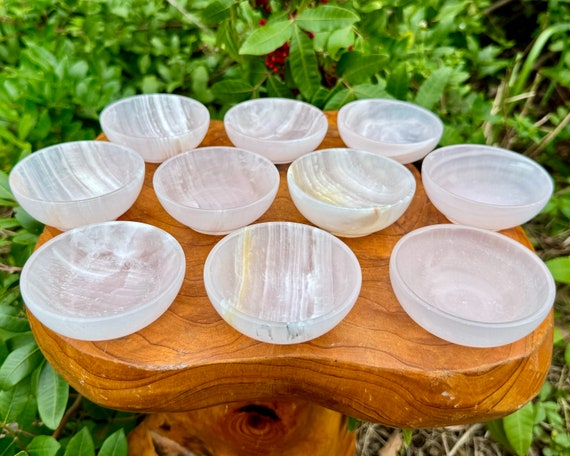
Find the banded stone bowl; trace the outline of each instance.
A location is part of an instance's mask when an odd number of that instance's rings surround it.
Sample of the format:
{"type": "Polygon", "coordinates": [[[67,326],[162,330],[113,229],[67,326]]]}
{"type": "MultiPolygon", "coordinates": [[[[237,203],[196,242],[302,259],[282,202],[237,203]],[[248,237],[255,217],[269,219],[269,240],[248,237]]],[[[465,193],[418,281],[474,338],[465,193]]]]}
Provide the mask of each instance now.
{"type": "Polygon", "coordinates": [[[328,129],[328,120],[324,113],[319,109],[309,104],[298,100],[282,98],[261,98],[246,101],[238,104],[228,110],[224,117],[224,125],[226,133],[234,146],[256,152],[266,157],[276,164],[283,163],[289,163],[304,154],[314,150],[320,145],[325,136],[328,129]]]}
{"type": "Polygon", "coordinates": [[[22,208],[38,221],[63,231],[93,223],[114,220],[123,214],[133,205],[141,191],[145,174],[145,163],[138,153],[129,148],[104,141],[74,141],[55,145],[36,151],[16,164],[10,173],[9,182],[13,195],[22,208]]]}
{"type": "Polygon", "coordinates": [[[159,163],[182,152],[196,148],[204,138],[208,130],[210,122],[210,115],[208,109],[200,102],[188,97],[172,94],[159,93],[137,95],[125,98],[112,103],[103,109],[100,116],[100,124],[105,135],[110,141],[130,147],[139,152],[146,162],[159,163]]]}
{"type": "Polygon", "coordinates": [[[349,247],[338,238],[318,228],[303,224],[288,222],[266,222],[245,227],[230,234],[217,243],[208,256],[204,268],[204,283],[209,298],[214,308],[227,323],[243,334],[257,340],[273,344],[291,344],[304,342],[320,336],[333,329],[349,313],[359,296],[362,280],[359,262],[349,247]]]}

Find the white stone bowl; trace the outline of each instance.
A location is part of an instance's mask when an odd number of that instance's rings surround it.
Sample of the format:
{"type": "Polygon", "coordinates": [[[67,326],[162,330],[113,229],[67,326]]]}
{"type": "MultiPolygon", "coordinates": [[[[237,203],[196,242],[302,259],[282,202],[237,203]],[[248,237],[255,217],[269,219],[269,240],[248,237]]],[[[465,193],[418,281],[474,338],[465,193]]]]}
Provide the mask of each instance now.
{"type": "Polygon", "coordinates": [[[207,133],[210,122],[209,110],[201,103],[191,98],[173,94],[144,94],[125,98],[108,105],[100,114],[100,124],[105,135],[110,141],[130,147],[139,152],[146,162],[159,163],[182,152],[196,148],[201,142],[207,133]]]}
{"type": "Polygon", "coordinates": [[[547,267],[532,250],[500,233],[462,225],[444,224],[425,227],[408,233],[398,241],[391,254],[390,263],[390,278],[395,295],[409,316],[426,330],[443,339],[457,344],[474,347],[492,347],[511,343],[529,334],[540,325],[550,312],[555,298],[555,283],[547,267]]]}
{"type": "Polygon", "coordinates": [[[389,158],[365,151],[341,148],[314,151],[299,158],[290,165],[287,175],[289,192],[294,203],[303,216],[316,225],[336,235],[344,237],[354,237],[365,236],[386,228],[402,216],[409,206],[416,190],[416,181],[410,170],[403,165],[389,158]]]}
{"type": "Polygon", "coordinates": [[[268,210],[275,198],[278,190],[280,178],[277,168],[270,160],[253,152],[232,147],[214,146],[199,148],[176,156],[162,163],[155,172],[153,179],[154,190],[163,208],[176,220],[201,233],[213,235],[226,234],[253,222],[268,210]]]}
{"type": "Polygon", "coordinates": [[[36,151],[16,164],[10,173],[9,182],[12,193],[22,208],[38,221],[63,231],[87,224],[113,220],[119,217],[133,205],[141,191],[145,174],[145,162],[134,150],[104,141],[77,141],[58,144],[36,151]]]}
{"type": "Polygon", "coordinates": [[[428,155],[422,163],[422,180],[427,195],[436,208],[452,222],[493,230],[505,229],[520,225],[532,219],[545,207],[553,193],[553,181],[545,169],[532,160],[518,153],[495,147],[480,145],[455,145],[437,149],[428,155]]]}
{"type": "Polygon", "coordinates": [[[443,124],[437,115],[413,103],[388,99],[363,99],[348,103],[339,110],[337,120],[337,126],[341,138],[348,147],[372,152],[386,156],[404,164],[410,163],[420,160],[437,146],[443,133],[443,124]]]}
{"type": "Polygon", "coordinates": [[[238,104],[228,110],[224,117],[224,127],[229,138],[236,147],[254,151],[268,158],[275,163],[289,163],[300,156],[316,149],[321,143],[325,136],[328,129],[328,121],[324,113],[316,107],[304,102],[292,99],[280,98],[262,98],[246,101],[238,104]]]}
{"type": "Polygon", "coordinates": [[[179,243],[168,233],[153,226],[136,222],[113,221],[79,227],[52,238],[35,251],[24,265],[20,281],[22,297],[29,311],[48,328],[66,337],[93,341],[119,338],[135,332],[152,323],[167,310],[176,297],[184,279],[186,265],[184,253],[179,243]]]}
{"type": "Polygon", "coordinates": [[[204,271],[204,282],[209,299],[220,316],[236,330],[254,339],[273,344],[291,344],[304,342],[320,336],[334,328],[351,310],[358,297],[361,286],[361,270],[356,256],[342,241],[327,232],[308,225],[288,222],[267,222],[246,227],[223,238],[212,250],[206,260],[204,271]]]}

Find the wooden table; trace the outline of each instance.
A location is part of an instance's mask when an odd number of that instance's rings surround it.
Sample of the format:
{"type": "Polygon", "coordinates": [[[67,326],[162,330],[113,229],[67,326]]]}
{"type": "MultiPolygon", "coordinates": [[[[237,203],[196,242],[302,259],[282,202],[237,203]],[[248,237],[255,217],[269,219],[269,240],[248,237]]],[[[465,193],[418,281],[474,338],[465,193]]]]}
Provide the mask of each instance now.
{"type": "MultiPolygon", "coordinates": [[[[418,180],[417,192],[406,214],[393,225],[379,233],[356,239],[343,239],[354,251],[362,265],[363,283],[360,297],[350,314],[332,331],[310,342],[293,345],[269,345],[243,336],[224,322],[209,303],[202,280],[205,257],[221,237],[199,234],[175,221],[161,207],[152,189],[152,176],[157,165],[147,164],[145,184],[136,204],[120,219],[147,222],[174,234],[184,248],[187,260],[187,276],[177,299],[163,316],[146,328],[128,337],[102,342],[77,341],[55,334],[30,315],[33,333],[46,358],[79,393],[104,407],[150,414],[130,436],[130,455],[161,455],[159,447],[184,448],[198,455],[354,455],[354,432],[347,432],[345,415],[402,428],[433,427],[491,420],[511,413],[535,396],[541,387],[551,362],[553,320],[552,313],[536,331],[515,343],[496,348],[468,348],[443,341],[417,326],[403,310],[392,292],[388,272],[389,254],[400,236],[422,226],[448,222],[428,201],[415,167],[409,165],[418,180]]],[[[280,165],[281,185],[275,203],[259,221],[283,220],[307,223],[291,203],[286,185],[286,165],[280,165]]],[[[202,145],[231,145],[220,121],[213,121],[202,145]]],[[[320,148],[343,147],[336,128],[336,113],[329,113],[329,133],[320,148]]],[[[531,247],[521,227],[502,232],[531,247]]],[[[59,234],[55,228],[45,227],[40,244],[59,234]]]]}

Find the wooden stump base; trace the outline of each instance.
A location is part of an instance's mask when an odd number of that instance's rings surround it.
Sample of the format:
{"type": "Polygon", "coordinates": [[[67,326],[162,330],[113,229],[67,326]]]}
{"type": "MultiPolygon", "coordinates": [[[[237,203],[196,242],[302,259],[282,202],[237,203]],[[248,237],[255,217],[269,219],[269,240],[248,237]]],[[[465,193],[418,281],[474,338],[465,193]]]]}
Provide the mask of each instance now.
{"type": "Polygon", "coordinates": [[[339,413],[308,402],[263,401],[222,405],[185,413],[160,413],[148,415],[144,420],[129,436],[129,456],[135,456],[307,456],[351,456],[355,454],[355,432],[348,431],[347,418],[339,413]]]}

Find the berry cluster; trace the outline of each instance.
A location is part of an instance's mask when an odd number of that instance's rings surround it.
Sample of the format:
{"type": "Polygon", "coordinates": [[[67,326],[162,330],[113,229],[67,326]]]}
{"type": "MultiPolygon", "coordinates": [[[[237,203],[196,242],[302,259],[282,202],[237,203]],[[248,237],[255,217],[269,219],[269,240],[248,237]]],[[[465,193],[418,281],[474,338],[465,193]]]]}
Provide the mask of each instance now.
{"type": "Polygon", "coordinates": [[[255,0],[255,7],[261,10],[266,13],[270,13],[271,12],[271,8],[269,0],[255,0]]]}
{"type": "Polygon", "coordinates": [[[265,66],[274,73],[277,74],[283,75],[284,70],[287,57],[289,56],[290,49],[289,48],[289,42],[287,42],[279,48],[273,51],[266,56],[265,61],[265,66]]]}

